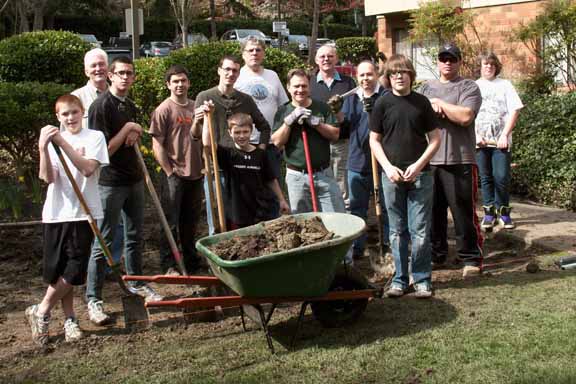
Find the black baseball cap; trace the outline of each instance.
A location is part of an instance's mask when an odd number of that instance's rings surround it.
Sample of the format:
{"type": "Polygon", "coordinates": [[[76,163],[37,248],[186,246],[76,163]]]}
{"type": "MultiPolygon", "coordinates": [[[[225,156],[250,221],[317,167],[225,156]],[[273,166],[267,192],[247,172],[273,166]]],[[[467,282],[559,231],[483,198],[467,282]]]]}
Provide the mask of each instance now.
{"type": "Polygon", "coordinates": [[[449,55],[461,60],[462,58],[460,49],[454,44],[452,43],[448,43],[441,47],[439,51],[438,56],[439,57],[443,55],[449,55]]]}

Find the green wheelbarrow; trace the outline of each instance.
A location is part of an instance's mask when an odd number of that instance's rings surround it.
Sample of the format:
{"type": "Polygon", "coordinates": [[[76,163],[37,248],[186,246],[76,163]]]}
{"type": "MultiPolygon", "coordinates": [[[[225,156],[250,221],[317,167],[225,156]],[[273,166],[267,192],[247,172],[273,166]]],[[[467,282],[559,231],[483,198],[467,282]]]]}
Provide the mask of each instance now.
{"type": "Polygon", "coordinates": [[[176,299],[146,303],[146,307],[177,307],[190,308],[221,307],[240,307],[243,326],[246,331],[245,315],[254,321],[265,333],[270,351],[275,352],[267,325],[277,305],[284,303],[302,303],[296,331],[291,339],[294,343],[308,305],[310,305],[314,316],[324,327],[337,327],[349,324],[357,320],[364,311],[370,299],[381,296],[381,290],[373,288],[363,276],[351,267],[343,263],[344,258],[354,240],[362,234],[365,229],[365,222],[360,218],[349,214],[339,213],[306,213],[293,215],[297,221],[316,216],[320,218],[327,229],[336,235],[331,239],[311,245],[246,260],[231,261],[222,259],[207,247],[231,238],[258,234],[264,231],[263,223],[240,229],[203,238],[195,244],[199,253],[206,257],[214,276],[125,276],[125,280],[135,280],[168,284],[189,284],[205,286],[225,285],[238,295],[176,299]],[[272,304],[268,312],[264,310],[263,304],[272,304]]]}

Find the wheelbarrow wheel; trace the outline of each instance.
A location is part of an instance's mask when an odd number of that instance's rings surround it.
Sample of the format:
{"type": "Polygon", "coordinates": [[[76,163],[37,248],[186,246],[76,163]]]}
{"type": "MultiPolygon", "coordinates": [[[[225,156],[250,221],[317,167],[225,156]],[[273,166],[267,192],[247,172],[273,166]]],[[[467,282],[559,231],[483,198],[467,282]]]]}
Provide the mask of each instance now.
{"type": "MultiPolygon", "coordinates": [[[[369,300],[365,298],[364,299],[324,301],[316,301],[311,303],[311,307],[313,315],[325,328],[336,328],[355,323],[365,310],[369,300]]],[[[343,268],[337,272],[329,290],[332,291],[348,291],[369,289],[369,285],[365,278],[358,272],[352,268],[343,268]]]]}

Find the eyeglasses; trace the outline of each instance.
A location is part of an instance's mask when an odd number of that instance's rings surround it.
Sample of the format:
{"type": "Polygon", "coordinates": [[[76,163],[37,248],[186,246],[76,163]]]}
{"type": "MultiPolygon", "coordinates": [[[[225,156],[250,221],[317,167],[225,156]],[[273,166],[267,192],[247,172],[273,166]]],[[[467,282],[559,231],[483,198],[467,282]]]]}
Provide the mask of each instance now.
{"type": "Polygon", "coordinates": [[[442,63],[444,63],[448,62],[453,64],[458,62],[458,60],[456,57],[452,56],[440,56],[439,58],[438,56],[438,61],[442,63]]]}
{"type": "Polygon", "coordinates": [[[406,70],[395,70],[390,72],[389,71],[389,76],[392,77],[397,77],[398,75],[402,76],[406,74],[407,75],[411,74],[410,73],[410,71],[406,70]]]}
{"type": "Polygon", "coordinates": [[[115,71],[117,72],[112,72],[116,75],[120,77],[130,77],[134,75],[134,72],[132,71],[115,71]]]}
{"type": "Polygon", "coordinates": [[[243,50],[246,52],[250,52],[250,53],[254,52],[258,53],[264,51],[260,48],[249,48],[251,49],[247,49],[243,50]]]}
{"type": "Polygon", "coordinates": [[[240,71],[236,68],[225,67],[221,67],[222,70],[226,73],[234,73],[234,74],[239,72],[240,71]]]}
{"type": "Polygon", "coordinates": [[[317,57],[320,59],[333,59],[334,57],[334,55],[322,55],[317,57]]]}

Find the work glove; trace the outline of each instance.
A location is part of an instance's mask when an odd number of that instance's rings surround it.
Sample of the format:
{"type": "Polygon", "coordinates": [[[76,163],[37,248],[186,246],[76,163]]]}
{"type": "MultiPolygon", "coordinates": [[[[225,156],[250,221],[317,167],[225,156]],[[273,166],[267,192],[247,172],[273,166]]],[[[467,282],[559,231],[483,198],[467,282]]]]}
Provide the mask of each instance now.
{"type": "Polygon", "coordinates": [[[301,107],[297,107],[289,114],[284,118],[284,123],[289,126],[290,126],[296,122],[297,120],[299,124],[302,124],[304,120],[305,119],[311,115],[311,110],[301,107]]]}
{"type": "Polygon", "coordinates": [[[343,103],[344,100],[342,96],[338,95],[333,95],[335,96],[330,97],[327,103],[334,114],[336,114],[341,110],[343,103]]]}
{"type": "Polygon", "coordinates": [[[306,119],[311,127],[316,127],[322,122],[322,118],[320,117],[311,115],[306,119]]]}
{"type": "Polygon", "coordinates": [[[362,98],[363,109],[364,111],[369,113],[372,111],[375,101],[373,97],[362,98]]]}

